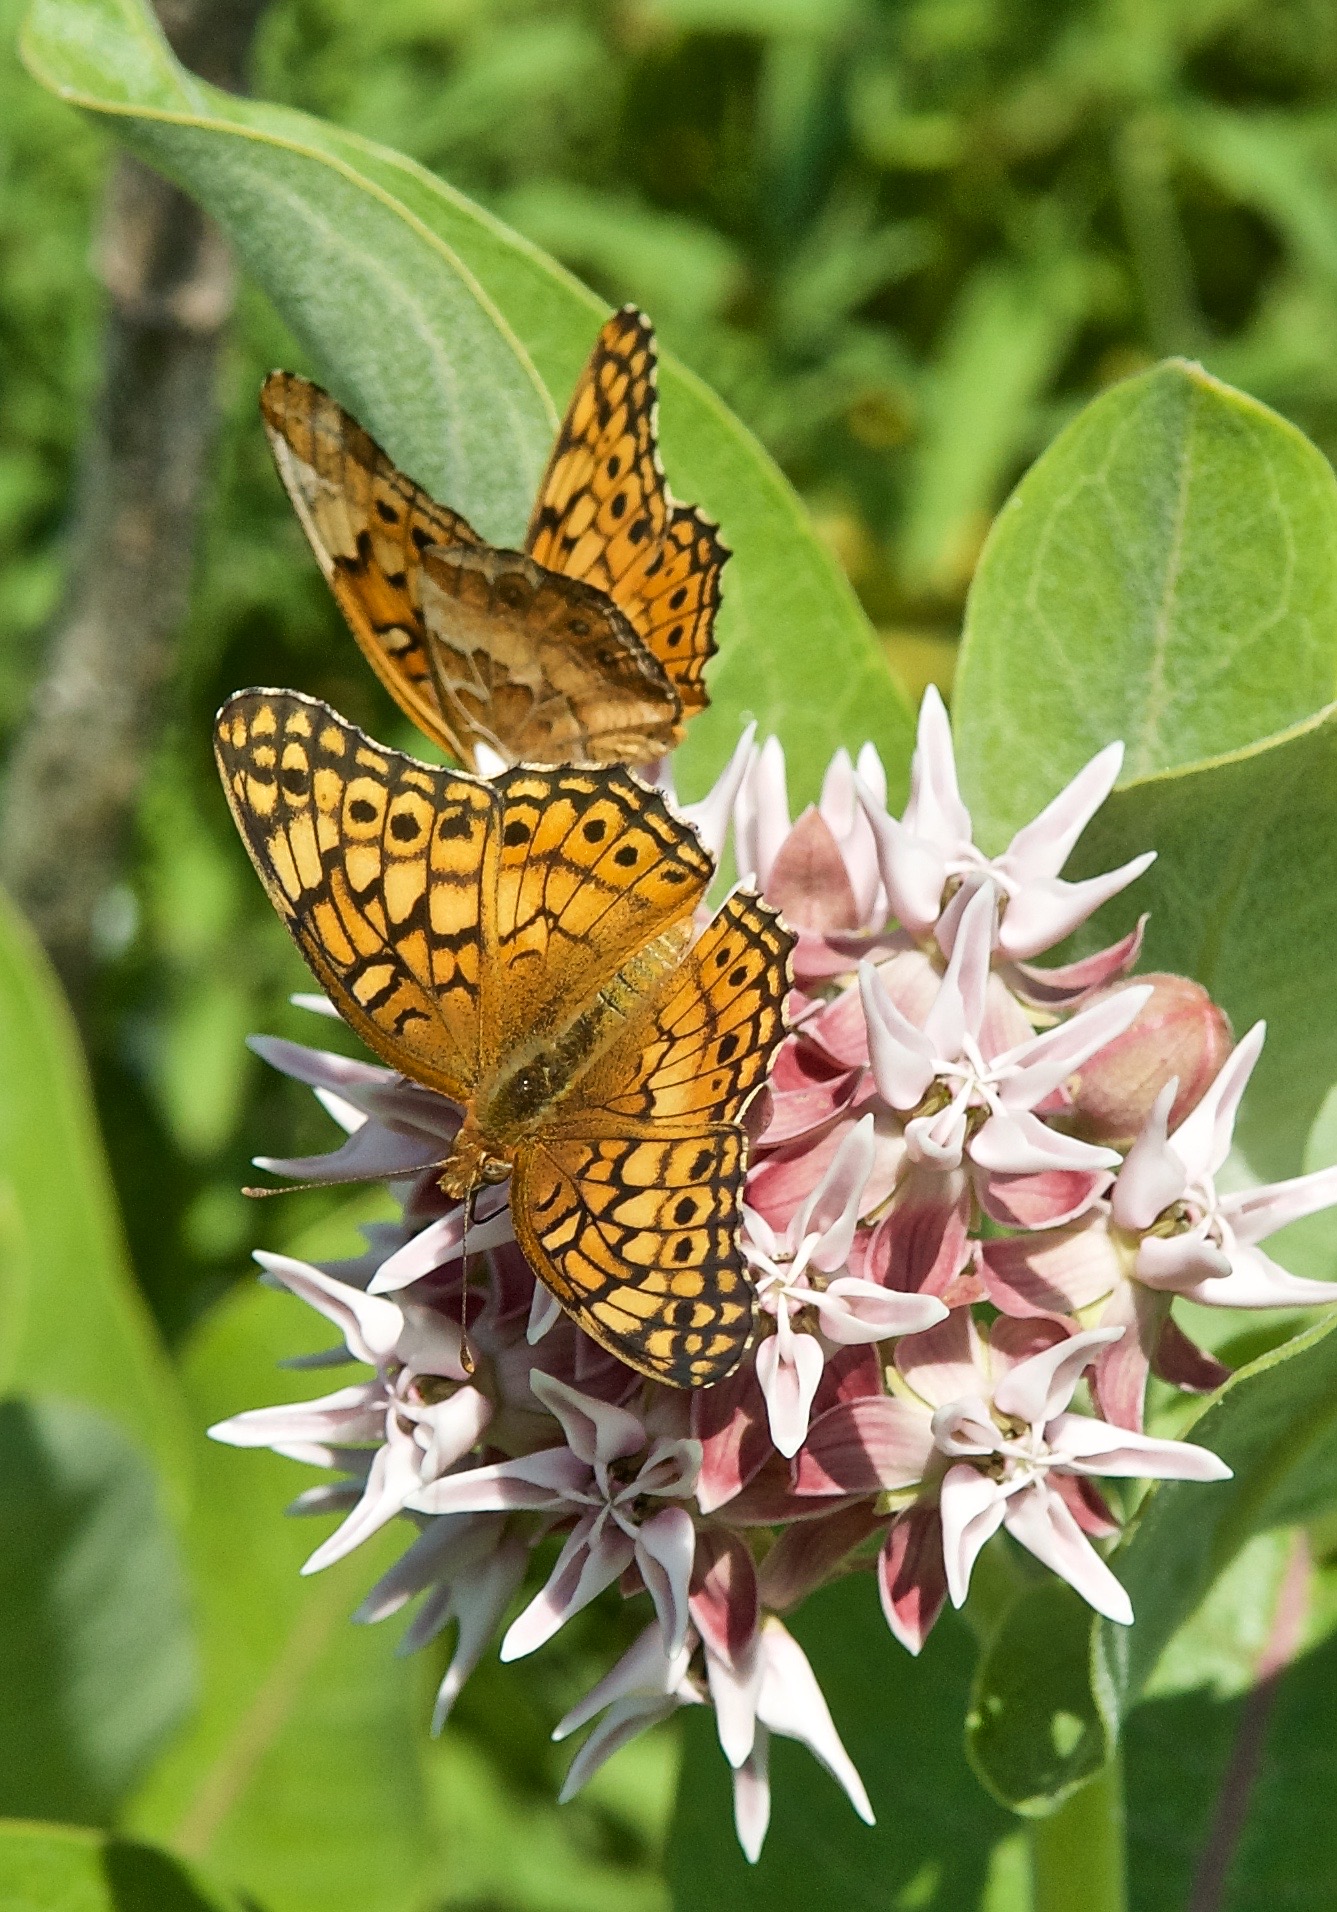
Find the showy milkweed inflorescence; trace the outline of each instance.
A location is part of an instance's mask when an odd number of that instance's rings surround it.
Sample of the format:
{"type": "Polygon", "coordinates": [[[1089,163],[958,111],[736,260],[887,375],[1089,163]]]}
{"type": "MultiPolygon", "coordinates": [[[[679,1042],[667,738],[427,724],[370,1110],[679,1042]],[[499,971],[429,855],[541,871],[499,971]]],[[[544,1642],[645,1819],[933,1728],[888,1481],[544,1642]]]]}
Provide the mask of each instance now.
{"type": "Polygon", "coordinates": [[[256,1039],[265,1060],[313,1088],[348,1139],[327,1157],[260,1162],[276,1174],[312,1180],[387,1179],[400,1219],[368,1228],[359,1259],[321,1267],[261,1254],[266,1274],[331,1320],[358,1378],[323,1398],[241,1414],[211,1430],[235,1446],[269,1446],[331,1473],[298,1507],[343,1518],[305,1567],[325,1568],[397,1517],[417,1533],[357,1615],[378,1621],[417,1601],[405,1644],[419,1647],[453,1625],[455,1648],[436,1701],[437,1728],[494,1637],[506,1661],[540,1650],[578,1610],[613,1588],[643,1609],[644,1630],[554,1734],[588,1731],[569,1768],[567,1797],[626,1741],[687,1705],[712,1705],[733,1779],[739,1842],[755,1859],[769,1822],[768,1745],[774,1733],[804,1741],[870,1822],[871,1805],[786,1615],[832,1577],[863,1569],[899,1648],[918,1654],[946,1602],[964,1603],[977,1555],[1000,1528],[1114,1622],[1132,1621],[1129,1599],[1100,1547],[1120,1526],[1101,1477],[1220,1479],[1229,1471],[1210,1451],[1143,1431],[1148,1378],[1205,1393],[1227,1374],[1175,1321],[1175,1297],[1230,1309],[1330,1303],[1337,1290],[1286,1273],[1257,1244],[1282,1224],[1337,1201],[1337,1169],[1242,1193],[1218,1187],[1239,1103],[1264,1039],[1261,1023],[1234,1045],[1225,1018],[1196,984],[1172,975],[1132,980],[1142,933],[1057,968],[1035,962],[1141,874],[1151,857],[1081,883],[1060,876],[1076,840],[1115,782],[1122,751],[1109,746],[996,858],[979,851],[957,784],[948,718],[934,691],[922,707],[908,806],[893,818],[876,752],[834,758],[818,803],[791,823],[780,744],[745,737],[714,793],[686,813],[716,857],[732,826],[735,861],[797,932],[790,1026],[753,1119],[742,1249],[756,1288],[756,1331],[741,1365],[717,1386],[687,1393],[642,1378],[586,1337],[535,1279],[514,1241],[504,1185],[482,1190],[470,1222],[465,1283],[465,1209],[442,1195],[437,1177],[461,1119],[452,1102],[382,1067],[278,1040],[256,1039]]]}

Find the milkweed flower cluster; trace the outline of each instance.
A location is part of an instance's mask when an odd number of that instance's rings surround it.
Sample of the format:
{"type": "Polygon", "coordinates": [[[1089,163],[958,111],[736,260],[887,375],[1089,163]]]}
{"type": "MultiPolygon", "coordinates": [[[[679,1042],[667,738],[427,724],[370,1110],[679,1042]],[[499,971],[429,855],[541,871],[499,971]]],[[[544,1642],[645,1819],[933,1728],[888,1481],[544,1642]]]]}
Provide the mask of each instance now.
{"type": "Polygon", "coordinates": [[[717,1386],[690,1395],[640,1378],[583,1335],[535,1280],[513,1239],[504,1186],[481,1192],[465,1243],[465,1216],[436,1183],[461,1117],[453,1104],[383,1068],[292,1043],[256,1039],[268,1062],[311,1086],[348,1138],[331,1155],[259,1163],[302,1180],[387,1178],[401,1200],[399,1221],[370,1228],[361,1258],[324,1268],[263,1254],[264,1274],[329,1318],[341,1340],[324,1360],[358,1365],[359,1379],[318,1399],[240,1414],[212,1430],[221,1441],[275,1448],[331,1475],[297,1506],[342,1519],[305,1565],[314,1573],[399,1516],[417,1535],[358,1611],[374,1622],[417,1602],[404,1643],[418,1648],[453,1624],[455,1647],[436,1702],[437,1728],[494,1638],[505,1661],[541,1650],[573,1615],[612,1588],[644,1606],[645,1629],[556,1731],[559,1739],[587,1729],[562,1792],[569,1798],[620,1745],[687,1705],[710,1705],[733,1777],[738,1839],[755,1860],[769,1824],[768,1746],[776,1733],[804,1742],[870,1823],[872,1808],[786,1615],[835,1574],[867,1568],[894,1639],[917,1654],[947,1601],[963,1604],[979,1552],[1000,1529],[1115,1622],[1132,1621],[1130,1601],[1099,1546],[1119,1528],[1101,1478],[1220,1480],[1229,1470],[1208,1450],[1144,1431],[1148,1376],[1205,1392],[1226,1373],[1173,1319],[1175,1296],[1226,1308],[1328,1304],[1337,1289],[1289,1275],[1258,1246],[1275,1228],[1337,1200],[1337,1169],[1238,1194],[1218,1188],[1238,1106],[1264,1041],[1261,1023],[1232,1048],[1226,1021],[1198,986],[1175,976],[1130,981],[1142,931],[1078,963],[1035,962],[1146,869],[1149,856],[1082,883],[1062,878],[1069,852],[1119,774],[1121,748],[1105,749],[997,858],[975,847],[940,699],[924,700],[907,809],[893,818],[876,752],[836,756],[817,804],[791,823],[780,744],[747,737],[692,821],[717,854],[732,822],[737,863],[798,932],[790,1031],[754,1111],[742,1248],[756,1286],[756,1335],[742,1365],[717,1386]]]}

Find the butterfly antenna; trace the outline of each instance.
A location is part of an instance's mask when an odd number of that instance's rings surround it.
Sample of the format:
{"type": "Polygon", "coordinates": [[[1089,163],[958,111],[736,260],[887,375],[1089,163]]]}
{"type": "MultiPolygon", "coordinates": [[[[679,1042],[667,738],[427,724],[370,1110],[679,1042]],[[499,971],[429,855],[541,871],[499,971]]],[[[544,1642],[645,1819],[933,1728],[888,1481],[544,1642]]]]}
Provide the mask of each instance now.
{"type": "Polygon", "coordinates": [[[462,1236],[461,1364],[466,1374],[471,1375],[475,1372],[476,1363],[469,1343],[468,1326],[469,1274],[469,1231],[472,1226],[476,1186],[471,1184],[464,1197],[464,1206],[462,1236]]]}

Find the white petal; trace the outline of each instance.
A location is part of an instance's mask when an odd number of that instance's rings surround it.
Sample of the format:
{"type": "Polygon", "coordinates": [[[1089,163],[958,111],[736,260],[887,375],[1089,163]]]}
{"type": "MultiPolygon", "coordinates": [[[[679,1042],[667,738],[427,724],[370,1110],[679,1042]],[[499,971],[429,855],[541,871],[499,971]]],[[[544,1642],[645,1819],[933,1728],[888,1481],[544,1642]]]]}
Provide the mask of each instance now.
{"type": "Polygon", "coordinates": [[[1308,1280],[1291,1274],[1258,1248],[1241,1242],[1232,1251],[1227,1273],[1199,1280],[1181,1290],[1187,1298],[1204,1305],[1251,1309],[1281,1307],[1327,1305],[1337,1302],[1337,1283],[1308,1280]]]}
{"type": "Polygon", "coordinates": [[[635,1556],[656,1611],[670,1656],[680,1651],[686,1636],[688,1621],[688,1591],[695,1549],[695,1530],[691,1516],[681,1507],[666,1507],[640,1524],[635,1542],[635,1556]]]}
{"type": "Polygon", "coordinates": [[[1013,1497],[1006,1509],[1006,1527],[1016,1540],[1073,1587],[1097,1611],[1119,1624],[1131,1625],[1134,1615],[1127,1593],[1081,1531],[1066,1504],[1057,1494],[1033,1485],[1013,1497]]]}
{"type": "Polygon", "coordinates": [[[504,1663],[525,1656],[541,1647],[576,1613],[592,1602],[603,1590],[617,1580],[633,1559],[633,1542],[613,1522],[588,1514],[573,1528],[544,1587],[514,1621],[501,1642],[499,1657],[504,1663]]]}
{"type": "Polygon", "coordinates": [[[846,1262],[859,1218],[859,1205],[874,1165],[877,1149],[874,1118],[869,1114],[857,1121],[844,1137],[817,1185],[799,1208],[788,1230],[791,1244],[794,1248],[811,1233],[821,1237],[810,1255],[813,1265],[828,1273],[846,1262]]]}
{"type": "Polygon", "coordinates": [[[804,1743],[843,1788],[860,1818],[869,1826],[876,1822],[861,1780],[838,1735],[826,1703],[804,1652],[776,1617],[768,1616],[761,1629],[762,1677],[757,1718],[768,1730],[804,1743]]]}
{"type": "Polygon", "coordinates": [[[581,1728],[606,1707],[623,1700],[667,1698],[675,1692],[687,1675],[691,1649],[684,1643],[674,1655],[665,1651],[663,1634],[657,1620],[650,1623],[608,1673],[561,1719],[550,1737],[558,1742],[581,1728]]]}
{"type": "Polygon", "coordinates": [[[369,1365],[379,1366],[394,1353],[404,1324],[401,1311],[393,1302],[371,1295],[328,1276],[319,1269],[286,1256],[256,1250],[255,1258],[265,1271],[336,1324],[344,1334],[349,1350],[369,1365]]]}
{"type": "Polygon", "coordinates": [[[1337,1203],[1337,1167],[1329,1167],[1310,1174],[1221,1197],[1217,1205],[1239,1241],[1253,1243],[1263,1239],[1281,1227],[1337,1203]]]}
{"type": "Polygon", "coordinates": [[[821,1329],[827,1338],[841,1345],[856,1345],[924,1331],[946,1317],[949,1310],[934,1296],[899,1292],[856,1277],[840,1277],[815,1299],[821,1329]]]}
{"type": "Polygon", "coordinates": [[[1062,941],[1109,900],[1133,882],[1155,861],[1155,852],[1147,852],[1105,875],[1079,882],[1066,882],[1057,878],[1044,878],[1028,884],[1011,900],[1003,916],[999,937],[999,952],[1009,960],[1027,961],[1062,941]]]}
{"type": "Polygon", "coordinates": [[[1121,1159],[1114,1150],[1086,1143],[1050,1127],[1025,1108],[1014,1108],[989,1117],[968,1143],[968,1152],[973,1163],[993,1174],[1034,1174],[1052,1170],[1093,1170],[1118,1168],[1121,1159]]]}
{"type": "Polygon", "coordinates": [[[907,1110],[918,1105],[934,1079],[934,1049],[927,1037],[910,1023],[892,1001],[872,964],[866,961],[859,965],[859,988],[867,1029],[871,1065],[879,1092],[892,1107],[907,1110]]]}
{"type": "Polygon", "coordinates": [[[1171,1142],[1184,1163],[1191,1182],[1215,1175],[1229,1154],[1239,1104],[1263,1046],[1267,1025],[1261,1021],[1255,1024],[1232,1052],[1204,1096],[1176,1130],[1171,1142]]]}
{"type": "Polygon", "coordinates": [[[1038,1427],[1067,1406],[1083,1371],[1101,1349],[1123,1337],[1123,1327],[1098,1329],[1076,1334],[1018,1363],[1005,1374],[994,1389],[994,1403],[1002,1413],[1038,1427]]]}
{"type": "Polygon", "coordinates": [[[950,1467],[942,1482],[940,1497],[944,1560],[949,1596],[957,1609],[965,1602],[974,1563],[983,1547],[1003,1522],[1007,1499],[1001,1486],[968,1462],[950,1467]]]}
{"type": "Polygon", "coordinates": [[[705,797],[694,803],[677,805],[679,813],[695,830],[703,845],[716,861],[721,857],[739,792],[751,766],[754,755],[753,745],[757,727],[753,721],[746,726],[725,768],[705,797]]]}
{"type": "Polygon", "coordinates": [[[1068,1079],[1082,1064],[1126,1030],[1153,995],[1152,987],[1144,985],[1124,990],[1076,1014],[1053,1029],[1028,1040],[994,1060],[996,1067],[1016,1070],[1001,1085],[1000,1100],[1011,1111],[1030,1110],[1068,1079]]]}
{"type": "Polygon", "coordinates": [[[1061,1412],[1046,1427],[1046,1440],[1057,1465],[1068,1471],[1084,1475],[1210,1481],[1231,1478],[1231,1469],[1213,1452],[1195,1444],[1159,1438],[1118,1427],[1085,1415],[1061,1412]]]}
{"type": "Polygon", "coordinates": [[[1111,1214],[1117,1226],[1137,1234],[1151,1227],[1162,1211],[1181,1197],[1187,1188],[1189,1179],[1181,1155],[1168,1142],[1168,1121],[1178,1090],[1178,1077],[1173,1077],[1162,1087],[1120,1171],[1111,1193],[1111,1214]]]}
{"type": "Polygon", "coordinates": [[[1016,833],[999,863],[1018,884],[1059,874],[1082,832],[1113,789],[1123,763],[1124,745],[1115,741],[1100,751],[1033,820],[1016,833]]]}
{"type": "Polygon", "coordinates": [[[561,1424],[571,1451],[592,1466],[597,1459],[606,1463],[627,1458],[644,1448],[646,1441],[644,1425],[634,1413],[587,1395],[550,1374],[537,1369],[531,1372],[531,1389],[561,1424]]]}
{"type": "Polygon", "coordinates": [[[752,1750],[746,1762],[733,1773],[733,1789],[735,1827],[740,1846],[749,1863],[755,1864],[760,1856],[770,1820],[769,1743],[765,1728],[757,1730],[752,1750]]]}
{"type": "Polygon", "coordinates": [[[796,1453],[807,1435],[811,1406],[824,1366],[824,1354],[815,1337],[799,1333],[790,1340],[790,1360],[783,1360],[779,1335],[769,1336],[760,1343],[755,1356],[757,1377],[766,1401],[771,1438],[779,1452],[789,1457],[796,1453]]]}

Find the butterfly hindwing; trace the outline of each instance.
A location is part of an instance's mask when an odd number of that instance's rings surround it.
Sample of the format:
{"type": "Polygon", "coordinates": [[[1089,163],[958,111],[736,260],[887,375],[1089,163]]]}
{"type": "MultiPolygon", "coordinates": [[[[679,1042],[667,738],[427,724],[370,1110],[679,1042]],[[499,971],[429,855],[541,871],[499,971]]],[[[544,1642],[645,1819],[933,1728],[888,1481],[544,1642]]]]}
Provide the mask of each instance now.
{"type": "Polygon", "coordinates": [[[678,1387],[709,1385],[731,1371],[744,1351],[752,1327],[752,1293],[737,1245],[745,1161],[745,1140],[737,1127],[717,1125],[692,1134],[587,1139],[542,1137],[522,1145],[512,1179],[512,1212],[518,1240],[533,1268],[586,1333],[636,1370],[678,1387]]]}
{"type": "Polygon", "coordinates": [[[606,322],[575,391],[540,488],[526,547],[532,557],[552,570],[587,581],[610,595],[664,670],[680,698],[684,717],[705,706],[704,665],[715,649],[713,625],[720,598],[720,575],[729,554],[713,525],[694,508],[677,505],[668,493],[657,447],[656,352],[653,327],[635,308],[625,308],[606,322]]]}
{"type": "Polygon", "coordinates": [[[467,734],[455,733],[437,701],[421,604],[422,557],[429,547],[478,545],[477,536],[460,515],[442,506],[405,476],[358,423],[318,386],[296,375],[278,372],[267,377],[261,393],[262,415],[276,466],[322,570],[366,658],[406,715],[430,738],[465,761],[472,761],[467,734]]]}
{"type": "Polygon", "coordinates": [[[486,783],[455,773],[437,770],[375,744],[323,704],[291,692],[256,690],[234,695],[218,714],[215,750],[232,813],[266,890],[309,964],[342,1015],[392,1067],[456,1100],[467,1099],[479,1077],[479,982],[489,914],[496,800],[486,783]]]}
{"type": "Polygon", "coordinates": [[[549,572],[524,554],[481,546],[454,546],[425,552],[421,596],[437,700],[452,733],[484,742],[505,760],[541,763],[641,762],[671,750],[677,737],[681,702],[663,670],[609,596],[587,584],[549,572]]]}

